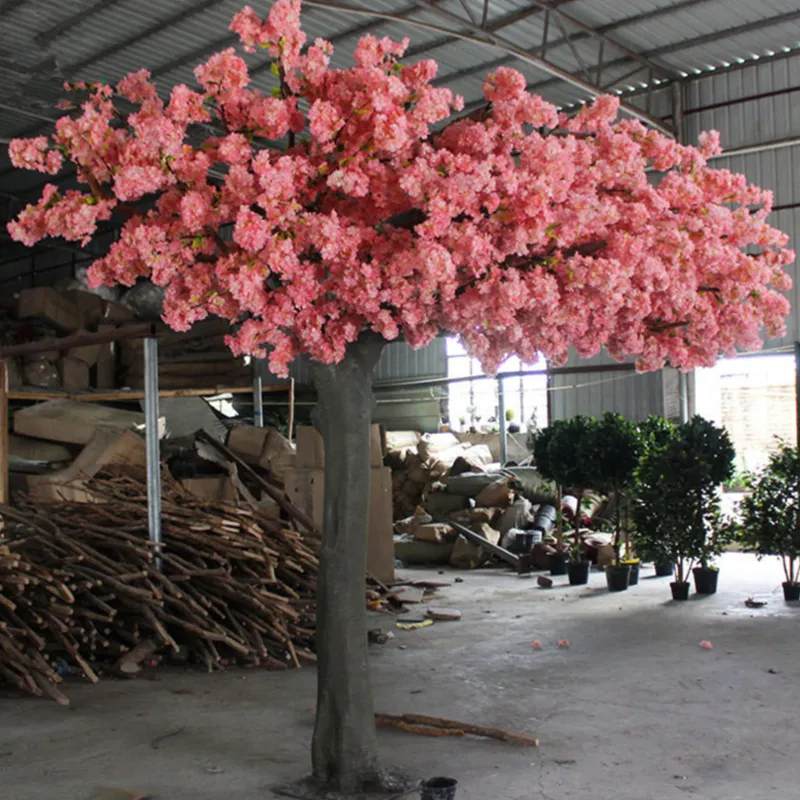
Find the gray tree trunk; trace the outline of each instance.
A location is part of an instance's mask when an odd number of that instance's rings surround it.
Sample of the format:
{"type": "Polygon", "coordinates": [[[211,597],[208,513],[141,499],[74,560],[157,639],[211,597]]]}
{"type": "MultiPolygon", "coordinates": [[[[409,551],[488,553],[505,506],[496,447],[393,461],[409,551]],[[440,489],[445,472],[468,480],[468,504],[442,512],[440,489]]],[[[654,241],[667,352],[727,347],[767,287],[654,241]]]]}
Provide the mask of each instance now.
{"type": "Polygon", "coordinates": [[[321,788],[345,794],[380,788],[384,779],[379,767],[376,730],[368,664],[365,587],[370,469],[370,428],[373,407],[372,374],[385,342],[381,337],[366,334],[348,347],[344,360],[335,365],[313,363],[312,374],[318,398],[314,422],[324,438],[326,463],[324,519],[317,592],[317,631],[318,689],[316,721],[312,745],[313,780],[321,788]]]}

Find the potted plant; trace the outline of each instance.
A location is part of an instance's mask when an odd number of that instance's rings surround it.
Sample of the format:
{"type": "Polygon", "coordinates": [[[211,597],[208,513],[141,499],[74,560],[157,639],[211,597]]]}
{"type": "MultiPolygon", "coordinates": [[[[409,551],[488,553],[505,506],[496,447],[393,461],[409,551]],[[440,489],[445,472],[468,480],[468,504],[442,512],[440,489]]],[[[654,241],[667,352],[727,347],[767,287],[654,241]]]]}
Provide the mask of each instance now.
{"type": "Polygon", "coordinates": [[[591,562],[583,557],[580,534],[580,528],[582,521],[582,500],[585,489],[590,485],[591,479],[590,466],[583,457],[583,450],[597,423],[594,419],[579,415],[567,420],[559,420],[540,433],[540,438],[546,432],[546,453],[542,452],[543,447],[539,444],[539,455],[543,456],[541,464],[535,447],[534,454],[538,468],[542,474],[563,488],[568,487],[574,490],[578,499],[577,507],[573,519],[573,541],[571,549],[571,557],[566,569],[571,585],[582,585],[588,583],[591,566],[591,562]]]}
{"type": "MultiPolygon", "coordinates": [[[[639,431],[642,448],[642,457],[646,453],[651,452],[665,446],[674,435],[675,425],[666,419],[651,414],[647,419],[639,423],[639,431]]],[[[653,563],[656,577],[673,577],[675,567],[670,555],[658,542],[650,537],[636,536],[637,551],[642,558],[653,563]]]]}
{"type": "Polygon", "coordinates": [[[726,538],[726,526],[720,526],[719,485],[732,474],[735,453],[727,432],[696,415],[691,421],[676,428],[670,440],[661,446],[646,448],[637,473],[633,495],[632,514],[644,552],[658,553],[676,565],[677,575],[671,586],[674,599],[687,599],[690,587],[688,579],[694,565],[707,566],[710,558],[718,552],[726,538]]]}
{"type": "Polygon", "coordinates": [[[590,486],[597,491],[614,497],[616,503],[615,526],[613,545],[615,552],[615,563],[606,567],[606,579],[610,591],[622,591],[638,582],[639,560],[634,558],[630,546],[628,519],[628,494],[643,451],[641,434],[636,424],[626,420],[619,414],[608,412],[591,429],[583,441],[581,456],[589,471],[590,486]],[[624,559],[622,552],[624,541],[624,559]]]}
{"type": "Polygon", "coordinates": [[[750,491],[742,500],[739,508],[740,512],[739,534],[741,542],[756,553],[759,559],[765,556],[780,556],[786,580],[782,583],[786,601],[800,601],[800,513],[797,506],[800,501],[800,455],[797,448],[781,442],[778,450],[771,455],[765,468],[757,475],[748,476],[747,481],[750,491]]]}

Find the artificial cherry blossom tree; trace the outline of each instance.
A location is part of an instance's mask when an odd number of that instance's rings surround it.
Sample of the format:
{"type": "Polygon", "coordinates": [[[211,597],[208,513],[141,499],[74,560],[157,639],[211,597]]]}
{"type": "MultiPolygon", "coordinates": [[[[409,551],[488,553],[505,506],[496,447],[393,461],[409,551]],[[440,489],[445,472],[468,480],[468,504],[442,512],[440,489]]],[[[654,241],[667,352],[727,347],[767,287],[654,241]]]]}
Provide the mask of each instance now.
{"type": "Polygon", "coordinates": [[[637,357],[640,369],[710,366],[719,354],[760,347],[760,336],[783,333],[790,281],[782,268],[794,259],[784,235],[766,223],[773,198],[740,175],[706,166],[707,158],[720,150],[717,133],[704,134],[698,148],[683,146],[633,120],[616,121],[618,101],[603,96],[571,118],[526,90],[524,77],[513,69],[499,68],[484,81],[487,108],[469,118],[449,119],[463,104],[446,88],[435,88],[436,62],[401,63],[406,44],[364,36],[349,70],[330,68],[332,45],[319,39],[308,48],[300,26],[300,0],[277,0],[264,21],[248,6],[231,23],[247,52],[260,51],[271,59],[276,87],[267,95],[252,86],[245,61],[229,48],[195,69],[198,87],[176,86],[162,99],[144,69],[113,85],[71,85],[82,101],[57,121],[53,136],[11,142],[13,164],[55,175],[69,161],[83,190],[62,191],[53,184],[8,227],[12,237],[31,246],[48,235],[86,244],[112,216],[124,220],[119,238],[89,272],[92,284],[132,284],[144,277],[165,288],[164,321],[179,331],[212,314],[230,320],[232,352],[267,357],[272,371],[282,376],[298,354],[312,358],[319,424],[328,454],[318,596],[319,695],[312,753],[315,778],[320,785],[350,792],[380,780],[366,653],[364,587],[372,372],[385,342],[403,337],[413,348],[427,345],[440,331],[456,335],[490,373],[511,353],[530,363],[542,354],[558,365],[572,346],[585,358],[604,348],[615,358],[637,357]]]}

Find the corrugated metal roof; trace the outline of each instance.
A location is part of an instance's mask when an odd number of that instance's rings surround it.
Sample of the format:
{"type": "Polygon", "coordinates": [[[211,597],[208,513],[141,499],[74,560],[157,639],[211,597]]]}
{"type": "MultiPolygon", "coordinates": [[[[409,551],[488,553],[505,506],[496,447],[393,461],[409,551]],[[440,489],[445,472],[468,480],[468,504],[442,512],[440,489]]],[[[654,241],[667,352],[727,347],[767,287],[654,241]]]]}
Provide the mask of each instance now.
{"type": "MultiPolygon", "coordinates": [[[[309,39],[319,36],[335,41],[335,66],[349,66],[354,45],[366,28],[378,36],[409,37],[414,58],[433,57],[440,63],[440,82],[463,96],[468,104],[481,100],[484,75],[500,63],[512,64],[526,75],[532,88],[562,107],[586,100],[590,93],[509,54],[508,47],[542,56],[543,33],[547,27],[546,60],[557,68],[588,81],[596,81],[601,47],[603,52],[602,85],[625,96],[657,77],[630,57],[630,50],[640,54],[662,71],[661,78],[689,76],[754,56],[764,58],[787,49],[800,49],[800,11],[795,0],[602,0],[488,0],[485,28],[480,28],[485,7],[482,0],[350,0],[349,5],[399,17],[393,21],[306,5],[302,16],[309,39]],[[448,37],[448,31],[495,42],[484,44],[448,37]],[[580,27],[598,29],[606,42],[580,27]]],[[[214,51],[236,43],[227,26],[245,0],[172,0],[158,4],[144,0],[74,0],[70,4],[41,0],[22,0],[0,19],[0,139],[32,134],[42,121],[35,115],[53,117],[64,78],[117,81],[125,73],[145,66],[153,72],[165,94],[178,82],[194,83],[193,68],[214,51]]],[[[9,171],[5,152],[0,161],[0,191],[15,194],[40,185],[40,176],[9,171]]],[[[262,54],[247,56],[256,84],[268,90],[273,80],[262,54]]],[[[630,99],[633,106],[646,107],[643,98],[630,99]]],[[[669,117],[663,101],[659,113],[669,117]]]]}

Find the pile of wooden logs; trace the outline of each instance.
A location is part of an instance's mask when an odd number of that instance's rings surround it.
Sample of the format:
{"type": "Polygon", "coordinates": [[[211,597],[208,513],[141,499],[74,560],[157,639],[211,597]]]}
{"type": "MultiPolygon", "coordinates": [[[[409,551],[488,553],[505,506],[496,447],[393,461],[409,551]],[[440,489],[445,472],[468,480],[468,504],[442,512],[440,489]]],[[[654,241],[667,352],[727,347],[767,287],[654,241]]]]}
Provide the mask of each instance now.
{"type": "Polygon", "coordinates": [[[124,674],[137,671],[138,660],[164,648],[211,669],[227,663],[283,669],[316,660],[313,651],[317,560],[314,541],[252,507],[202,501],[172,484],[164,488],[162,507],[162,544],[158,549],[148,541],[146,487],[132,478],[105,478],[91,481],[91,494],[102,502],[48,502],[22,497],[12,507],[0,506],[5,539],[0,539],[0,682],[8,682],[35,695],[48,695],[63,703],[68,701],[58,687],[64,666],[96,682],[98,672],[124,674]]]}

